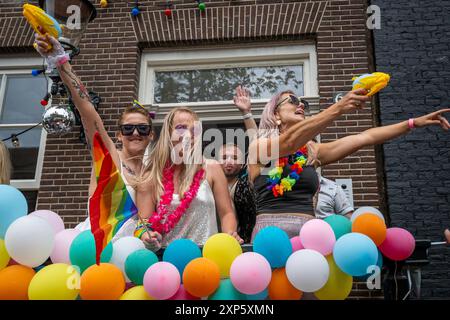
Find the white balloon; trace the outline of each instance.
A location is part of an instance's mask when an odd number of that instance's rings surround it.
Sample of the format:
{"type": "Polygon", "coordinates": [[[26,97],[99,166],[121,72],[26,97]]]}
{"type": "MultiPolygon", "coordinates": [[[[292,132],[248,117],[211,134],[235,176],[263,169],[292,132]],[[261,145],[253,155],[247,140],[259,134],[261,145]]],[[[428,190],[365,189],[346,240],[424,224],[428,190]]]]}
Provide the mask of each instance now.
{"type": "Polygon", "coordinates": [[[328,281],[330,271],[328,263],[326,259],[323,255],[316,251],[308,249],[302,249],[291,254],[286,263],[286,274],[291,284],[300,291],[307,292],[315,292],[322,288],[328,281]]]}
{"type": "Polygon", "coordinates": [[[34,268],[44,263],[49,257],[53,250],[55,234],[53,227],[45,220],[39,217],[31,216],[29,215],[15,220],[9,227],[5,235],[5,245],[10,256],[19,264],[34,268]]]}
{"type": "Polygon", "coordinates": [[[55,235],[55,242],[53,250],[50,256],[51,259],[54,264],[59,263],[63,263],[71,265],[70,256],[70,248],[73,241],[80,233],[80,231],[75,229],[66,229],[59,232],[55,235]]]}
{"type": "Polygon", "coordinates": [[[365,206],[363,207],[361,207],[354,211],[354,212],[351,217],[351,222],[352,222],[359,216],[365,213],[369,213],[374,214],[378,216],[385,222],[385,219],[382,213],[377,209],[373,207],[365,206]]]}
{"type": "Polygon", "coordinates": [[[110,262],[118,267],[122,272],[127,282],[132,282],[127,276],[125,270],[125,262],[128,256],[132,253],[136,251],[141,249],[145,249],[144,243],[139,239],[135,237],[127,236],[129,237],[124,237],[119,239],[113,243],[113,253],[110,262]]]}

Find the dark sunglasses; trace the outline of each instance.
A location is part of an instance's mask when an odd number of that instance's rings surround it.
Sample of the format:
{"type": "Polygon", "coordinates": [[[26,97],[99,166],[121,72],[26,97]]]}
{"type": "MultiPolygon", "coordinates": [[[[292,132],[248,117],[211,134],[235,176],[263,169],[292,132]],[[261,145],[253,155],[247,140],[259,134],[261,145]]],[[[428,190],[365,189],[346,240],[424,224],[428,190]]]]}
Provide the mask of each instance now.
{"type": "Polygon", "coordinates": [[[129,136],[133,135],[134,131],[137,130],[138,134],[141,136],[147,136],[150,134],[151,130],[152,129],[150,125],[144,124],[133,125],[131,124],[122,124],[124,125],[120,125],[121,134],[125,136],[129,136]]]}
{"type": "Polygon", "coordinates": [[[277,108],[286,101],[288,100],[291,103],[296,106],[298,106],[301,104],[303,104],[303,108],[301,108],[305,111],[309,111],[309,102],[303,99],[300,99],[296,96],[294,95],[290,95],[284,99],[277,104],[276,107],[277,108]]]}

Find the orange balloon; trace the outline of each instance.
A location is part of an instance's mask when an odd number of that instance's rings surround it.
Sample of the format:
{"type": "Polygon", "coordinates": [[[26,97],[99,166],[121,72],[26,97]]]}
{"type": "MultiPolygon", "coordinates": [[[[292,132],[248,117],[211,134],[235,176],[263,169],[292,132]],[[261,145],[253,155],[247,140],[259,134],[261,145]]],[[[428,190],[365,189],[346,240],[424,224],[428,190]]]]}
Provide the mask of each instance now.
{"type": "Polygon", "coordinates": [[[300,300],[303,294],[303,292],[297,289],[292,285],[288,279],[284,268],[279,268],[274,270],[273,271],[271,280],[268,287],[268,292],[270,300],[300,300]]]}
{"type": "Polygon", "coordinates": [[[102,263],[99,265],[93,265],[84,271],[81,277],[80,284],[80,295],[83,300],[119,300],[125,290],[125,279],[120,269],[114,265],[109,263],[102,263]]]}
{"type": "Polygon", "coordinates": [[[211,260],[206,258],[201,257],[193,260],[188,264],[186,266],[183,273],[183,283],[185,290],[195,297],[204,297],[208,296],[216,291],[219,286],[220,282],[220,270],[217,264],[211,260]]]}
{"type": "Polygon", "coordinates": [[[374,243],[378,246],[385,240],[386,236],[387,228],[385,222],[381,218],[376,215],[368,213],[366,213],[359,216],[353,221],[352,226],[352,232],[362,233],[372,239],[374,243]]]}
{"type": "Polygon", "coordinates": [[[7,267],[0,271],[0,300],[28,300],[28,288],[31,281],[35,274],[35,271],[31,268],[25,266],[19,265],[12,265],[7,267]]]}

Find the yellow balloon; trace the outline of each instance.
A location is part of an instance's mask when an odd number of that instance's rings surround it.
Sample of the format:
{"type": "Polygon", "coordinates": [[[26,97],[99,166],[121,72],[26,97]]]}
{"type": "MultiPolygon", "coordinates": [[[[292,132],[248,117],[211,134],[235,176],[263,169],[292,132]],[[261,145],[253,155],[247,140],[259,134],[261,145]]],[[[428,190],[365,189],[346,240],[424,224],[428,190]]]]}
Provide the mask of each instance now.
{"type": "Polygon", "coordinates": [[[326,258],[330,268],[329,278],[327,282],[324,287],[314,293],[317,298],[321,300],[343,300],[347,298],[351,291],[353,283],[353,277],[343,272],[339,268],[336,264],[332,255],[330,253],[326,258]]]}
{"type": "Polygon", "coordinates": [[[0,270],[1,270],[7,266],[10,260],[10,257],[6,249],[5,243],[3,239],[0,239],[0,270]]]}
{"type": "Polygon", "coordinates": [[[235,258],[241,254],[242,254],[242,249],[239,243],[235,238],[228,234],[224,233],[219,233],[210,237],[206,242],[203,248],[203,257],[207,258],[215,262],[219,266],[221,279],[228,278],[231,265],[235,258]]]}
{"type": "Polygon", "coordinates": [[[152,297],[145,291],[144,286],[135,286],[126,291],[120,298],[120,300],[156,300],[152,297]]]}
{"type": "Polygon", "coordinates": [[[28,289],[28,295],[30,300],[75,300],[79,294],[80,288],[80,276],[76,269],[73,266],[61,263],[49,265],[40,270],[32,279],[28,289]]]}

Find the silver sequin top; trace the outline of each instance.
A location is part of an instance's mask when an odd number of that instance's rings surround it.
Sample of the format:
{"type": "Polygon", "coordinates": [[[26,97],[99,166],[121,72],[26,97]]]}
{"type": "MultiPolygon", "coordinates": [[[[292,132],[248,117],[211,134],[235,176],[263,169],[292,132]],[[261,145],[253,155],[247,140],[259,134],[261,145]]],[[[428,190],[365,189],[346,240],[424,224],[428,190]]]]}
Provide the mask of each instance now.
{"type": "MultiPolygon", "coordinates": [[[[219,232],[217,224],[215,202],[212,190],[206,178],[204,179],[200,186],[196,197],[192,202],[175,227],[167,234],[163,236],[162,245],[164,248],[171,242],[176,239],[185,238],[192,240],[199,245],[203,245],[209,237],[219,232]]],[[[179,195],[174,193],[172,202],[168,212],[173,212],[180,203],[179,195]]]]}

